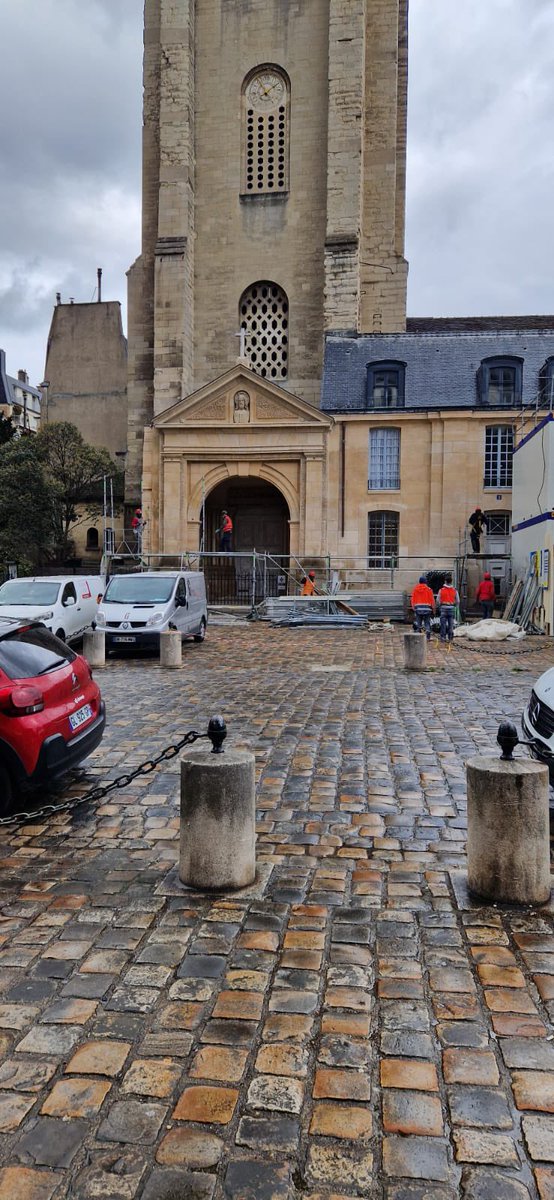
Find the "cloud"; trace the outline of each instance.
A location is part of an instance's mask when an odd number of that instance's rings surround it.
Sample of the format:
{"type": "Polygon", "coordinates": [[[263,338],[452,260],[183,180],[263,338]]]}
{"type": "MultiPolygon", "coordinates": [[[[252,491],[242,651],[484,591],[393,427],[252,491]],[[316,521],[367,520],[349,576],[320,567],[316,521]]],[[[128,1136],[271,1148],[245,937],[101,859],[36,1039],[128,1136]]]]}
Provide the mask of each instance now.
{"type": "MultiPolygon", "coordinates": [[[[415,0],[411,3],[407,251],[410,262],[409,312],[424,315],[549,311],[552,307],[554,244],[551,234],[551,198],[554,193],[554,163],[550,152],[554,86],[551,58],[554,41],[554,4],[548,0],[415,0]]],[[[93,299],[97,265],[104,267],[103,297],[126,301],[126,271],[140,250],[142,0],[2,0],[3,63],[0,81],[0,344],[6,349],[10,374],[25,366],[36,383],[42,376],[47,335],[56,291],[80,301],[93,299]]]]}
{"type": "Polygon", "coordinates": [[[96,284],[96,266],[103,266],[103,297],[126,302],[126,271],[140,249],[140,150],[141,138],[142,0],[10,0],[3,0],[2,25],[3,42],[11,51],[4,55],[0,87],[0,154],[3,166],[0,182],[0,343],[7,351],[9,373],[25,366],[35,383],[42,378],[48,330],[56,291],[61,291],[63,299],[92,300],[96,284]]]}
{"type": "Polygon", "coordinates": [[[549,0],[487,0],[465,0],[462,6],[441,0],[420,0],[412,7],[410,111],[408,165],[407,251],[410,262],[409,312],[420,315],[543,312],[552,309],[551,282],[554,266],[549,199],[554,189],[554,164],[546,149],[550,142],[554,92],[551,64],[554,29],[554,9],[549,0]]]}

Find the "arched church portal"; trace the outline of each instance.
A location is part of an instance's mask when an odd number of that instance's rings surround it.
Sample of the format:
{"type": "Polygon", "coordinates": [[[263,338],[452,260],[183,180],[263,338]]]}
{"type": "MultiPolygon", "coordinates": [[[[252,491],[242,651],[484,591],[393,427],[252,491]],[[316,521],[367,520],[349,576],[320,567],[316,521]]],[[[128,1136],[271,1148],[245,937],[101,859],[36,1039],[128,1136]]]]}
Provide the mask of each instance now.
{"type": "Polygon", "coordinates": [[[288,555],[290,550],[289,527],[290,514],[287,503],[280,491],[273,485],[259,478],[235,476],[223,481],[210,492],[205,501],[205,550],[216,552],[219,548],[219,537],[215,530],[220,527],[222,510],[227,510],[233,522],[232,551],[237,552],[250,552],[254,549],[276,555],[288,555]]]}

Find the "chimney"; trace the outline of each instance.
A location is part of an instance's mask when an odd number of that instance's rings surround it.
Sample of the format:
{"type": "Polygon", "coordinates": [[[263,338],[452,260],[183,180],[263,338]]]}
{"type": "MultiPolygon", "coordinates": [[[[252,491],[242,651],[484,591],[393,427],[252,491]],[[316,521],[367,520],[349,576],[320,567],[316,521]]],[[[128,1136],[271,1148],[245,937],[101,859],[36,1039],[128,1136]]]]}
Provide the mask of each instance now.
{"type": "Polygon", "coordinates": [[[28,385],[29,379],[27,372],[22,369],[18,369],[18,381],[28,385]]]}
{"type": "Polygon", "coordinates": [[[98,266],[97,271],[97,302],[100,303],[101,301],[102,276],[102,268],[98,266]]]}
{"type": "Polygon", "coordinates": [[[61,294],[62,293],[58,292],[56,294],[56,305],[60,305],[61,303],[61,294]]]}

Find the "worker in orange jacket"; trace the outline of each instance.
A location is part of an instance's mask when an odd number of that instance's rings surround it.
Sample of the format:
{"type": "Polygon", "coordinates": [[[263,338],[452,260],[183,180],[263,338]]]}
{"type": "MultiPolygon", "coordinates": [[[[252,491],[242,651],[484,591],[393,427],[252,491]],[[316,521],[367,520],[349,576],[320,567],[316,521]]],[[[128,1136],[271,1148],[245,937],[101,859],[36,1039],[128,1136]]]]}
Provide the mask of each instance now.
{"type": "Polygon", "coordinates": [[[492,618],[494,612],[495,590],[494,582],[492,581],[490,573],[486,572],[477,589],[476,596],[477,601],[481,603],[484,619],[492,618]]]}
{"type": "Polygon", "coordinates": [[[308,572],[308,575],[302,581],[301,596],[313,596],[316,590],[315,581],[315,573],[313,569],[308,572]]]}
{"type": "Polygon", "coordinates": [[[222,514],[222,522],[220,528],[216,529],[216,534],[220,534],[220,551],[224,552],[226,551],[231,552],[231,543],[233,528],[233,523],[231,518],[227,512],[223,509],[222,514]]]}
{"type": "Polygon", "coordinates": [[[434,597],[431,588],[429,587],[425,576],[421,576],[418,583],[413,589],[411,597],[411,606],[414,612],[416,629],[417,632],[421,632],[424,627],[427,639],[429,642],[431,635],[431,618],[434,612],[434,597]]]}
{"type": "Polygon", "coordinates": [[[454,634],[454,620],[457,606],[459,606],[459,595],[457,589],[453,586],[452,575],[447,573],[444,583],[440,589],[437,598],[440,615],[440,636],[441,642],[452,641],[454,634]]]}

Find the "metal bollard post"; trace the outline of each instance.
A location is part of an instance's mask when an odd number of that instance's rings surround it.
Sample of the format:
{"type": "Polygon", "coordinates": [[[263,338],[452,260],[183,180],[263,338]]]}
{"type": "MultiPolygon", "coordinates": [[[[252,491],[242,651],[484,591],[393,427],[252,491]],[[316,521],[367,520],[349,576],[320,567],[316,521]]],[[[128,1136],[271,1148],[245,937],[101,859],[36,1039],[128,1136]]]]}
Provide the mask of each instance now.
{"type": "Polygon", "coordinates": [[[425,634],[412,632],[404,634],[404,661],[405,669],[410,670],[420,670],[425,669],[427,658],[427,640],[425,634]]]}
{"type": "Polygon", "coordinates": [[[182,641],[180,631],[169,629],[160,633],[160,666],[166,668],[182,668],[182,641]]]}
{"type": "Polygon", "coordinates": [[[212,751],[194,746],[184,752],[181,762],[181,825],[179,877],[185,885],[203,891],[240,889],[254,882],[256,873],[255,850],[255,757],[252,752],[240,749],[222,750],[221,743],[226,734],[225,725],[221,718],[213,718],[207,731],[213,742],[212,751]]]}
{"type": "Polygon", "coordinates": [[[551,891],[549,826],[548,769],[544,764],[527,759],[512,759],[512,751],[518,739],[516,728],[506,723],[500,727],[498,739],[504,750],[502,758],[476,757],[467,762],[468,837],[467,844],[469,890],[482,899],[511,904],[543,904],[549,900],[551,891]]]}
{"type": "Polygon", "coordinates": [[[93,624],[90,630],[85,631],[83,638],[83,655],[88,662],[90,667],[95,669],[105,667],[105,634],[104,630],[98,629],[93,624]]]}

